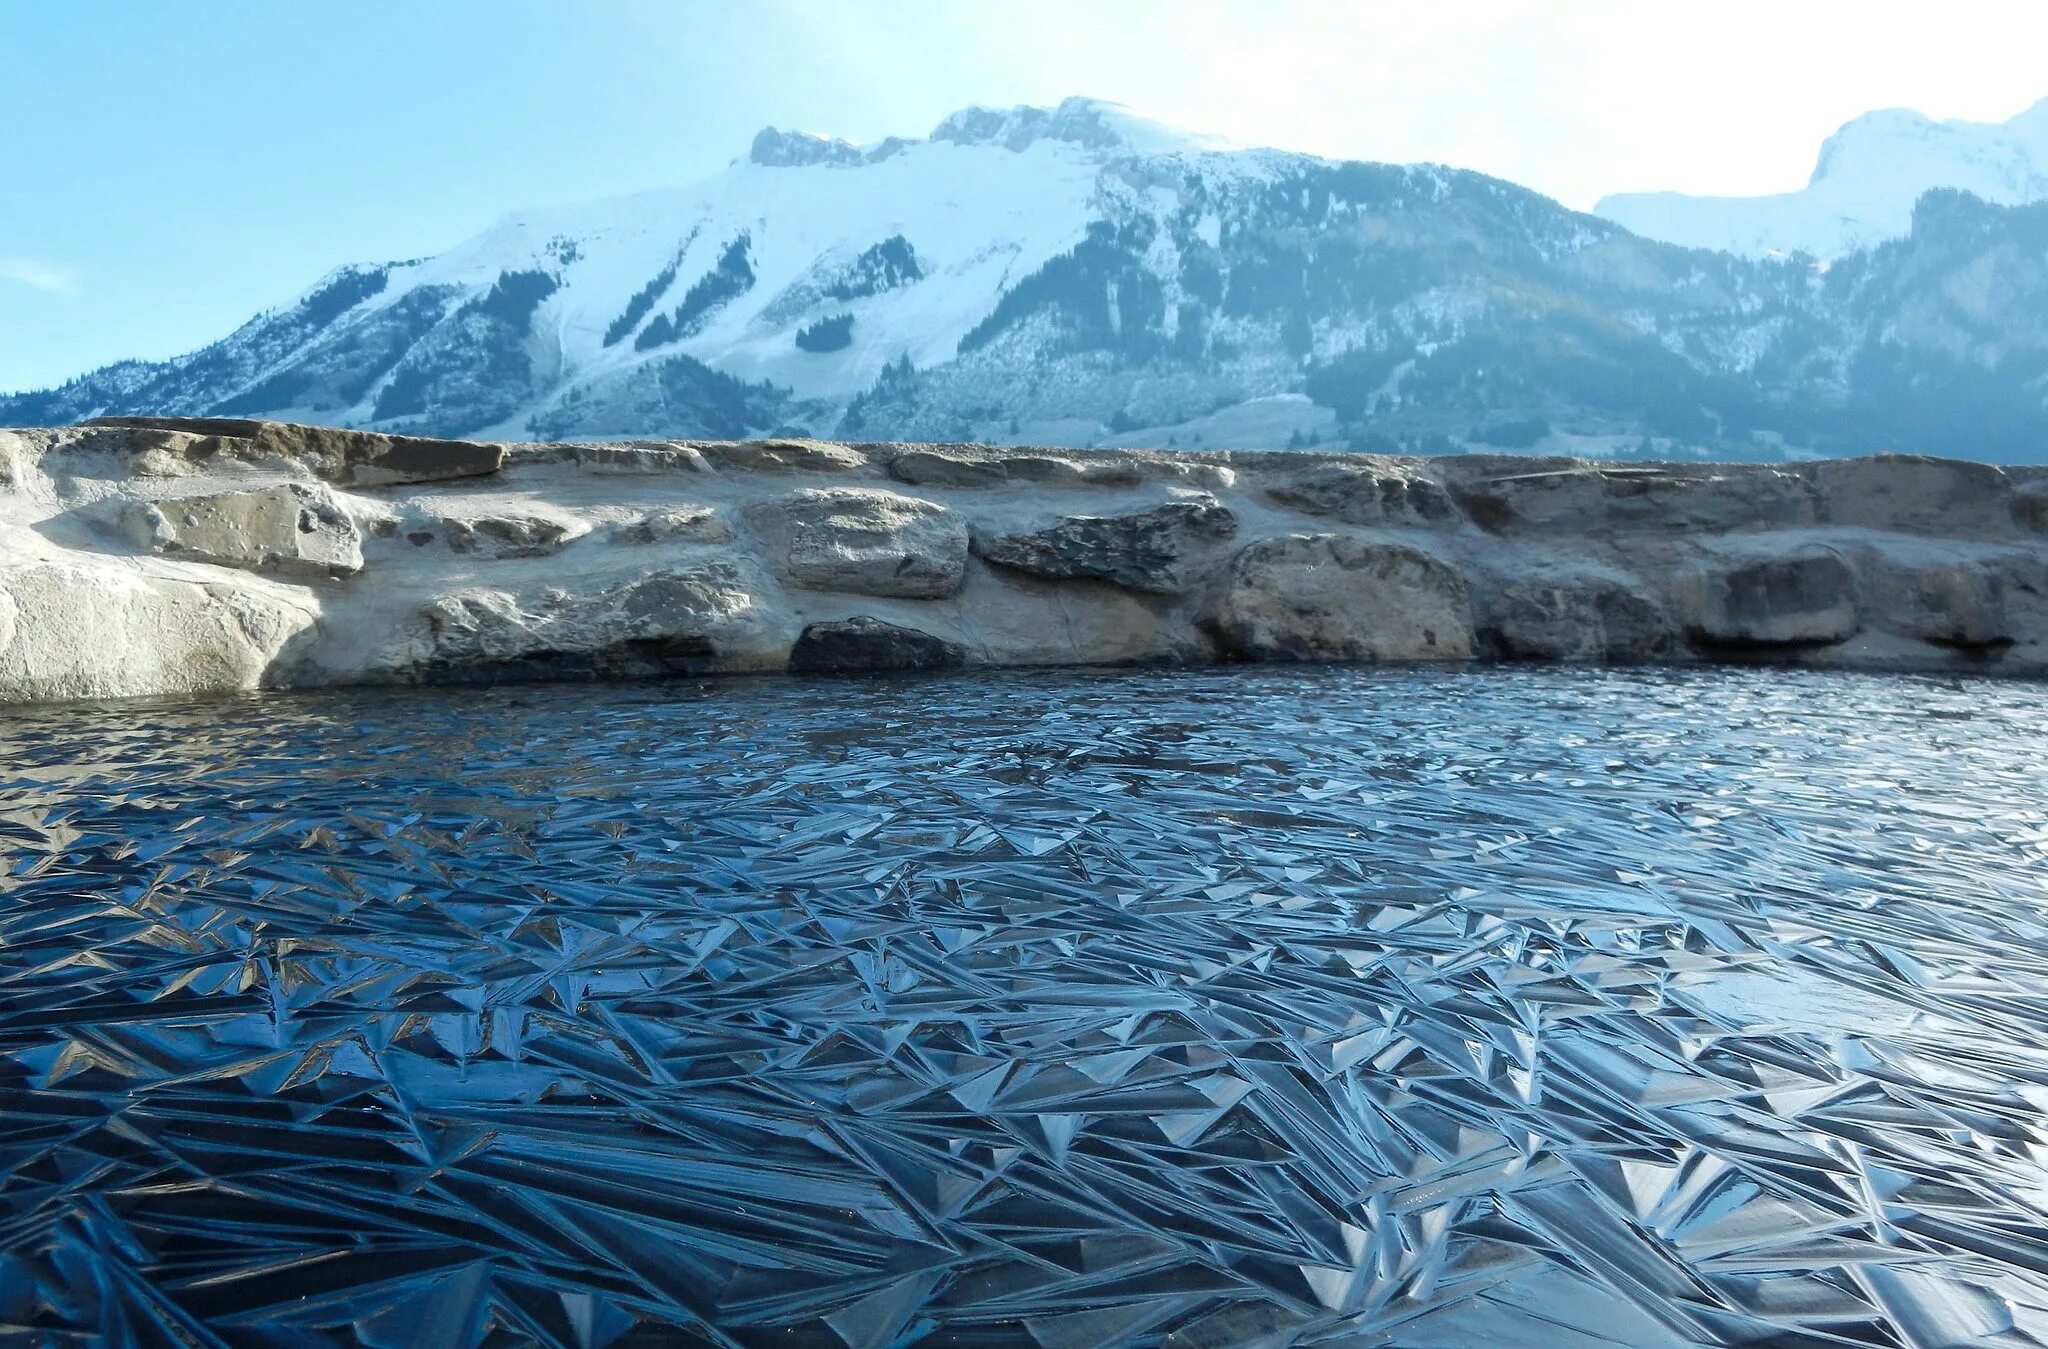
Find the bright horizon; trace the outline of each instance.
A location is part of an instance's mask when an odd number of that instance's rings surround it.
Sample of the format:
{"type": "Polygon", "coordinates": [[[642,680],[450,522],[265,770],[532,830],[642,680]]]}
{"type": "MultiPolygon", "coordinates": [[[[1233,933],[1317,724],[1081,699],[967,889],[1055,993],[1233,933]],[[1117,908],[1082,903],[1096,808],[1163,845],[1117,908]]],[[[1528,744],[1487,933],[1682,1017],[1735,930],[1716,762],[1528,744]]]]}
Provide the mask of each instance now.
{"type": "Polygon", "coordinates": [[[51,384],[120,357],[159,359],[204,345],[338,265],[430,254],[454,245],[510,211],[682,184],[718,171],[766,124],[865,141],[925,133],[960,106],[1055,103],[1072,94],[1113,100],[1148,118],[1242,142],[1342,158],[1440,162],[1509,178],[1584,210],[1605,193],[1656,190],[1751,196],[1801,187],[1822,141],[1846,120],[1881,107],[1910,107],[1938,119],[2002,122],[2048,95],[2048,7],[2011,0],[1957,0],[1933,14],[1924,4],[1735,0],[1704,11],[1610,0],[1462,0],[1421,15],[1403,6],[1302,0],[1135,0],[1105,8],[1069,0],[823,4],[818,0],[559,6],[532,0],[449,0],[425,7],[375,0],[331,10],[236,0],[176,9],[132,0],[87,0],[16,10],[0,19],[0,56],[9,68],[8,205],[0,214],[0,392],[51,384]]]}

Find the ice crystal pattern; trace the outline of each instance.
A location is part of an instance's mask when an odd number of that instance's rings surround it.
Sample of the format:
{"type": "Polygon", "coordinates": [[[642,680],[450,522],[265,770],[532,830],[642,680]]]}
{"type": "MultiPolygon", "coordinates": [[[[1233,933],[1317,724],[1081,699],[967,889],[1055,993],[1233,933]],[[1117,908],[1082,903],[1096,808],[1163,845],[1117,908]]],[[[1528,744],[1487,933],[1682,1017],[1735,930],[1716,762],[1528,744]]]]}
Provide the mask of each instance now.
{"type": "Polygon", "coordinates": [[[1984,683],[1801,674],[1445,674],[1257,671],[347,694],[9,713],[0,758],[0,1337],[158,1344],[941,1345],[2036,1345],[2048,1338],[2048,835],[2040,690],[1984,683]]]}

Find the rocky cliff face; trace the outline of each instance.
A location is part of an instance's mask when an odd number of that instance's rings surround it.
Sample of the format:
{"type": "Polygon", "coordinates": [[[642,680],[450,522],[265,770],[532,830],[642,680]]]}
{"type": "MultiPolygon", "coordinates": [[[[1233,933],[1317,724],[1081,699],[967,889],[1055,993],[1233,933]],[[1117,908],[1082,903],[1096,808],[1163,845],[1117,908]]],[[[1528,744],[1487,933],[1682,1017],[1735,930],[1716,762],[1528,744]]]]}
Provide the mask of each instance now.
{"type": "Polygon", "coordinates": [[[1633,465],[1501,456],[1418,459],[1287,452],[1182,454],[775,440],[480,445],[251,421],[128,419],[115,424],[0,433],[0,700],[22,701],[345,684],[1230,660],[1668,662],[1747,661],[2036,675],[2048,673],[2048,472],[1898,455],[1803,465],[1633,465]]]}
{"type": "Polygon", "coordinates": [[[339,269],[311,291],[199,351],[167,362],[115,364],[51,390],[0,397],[0,424],[54,424],[125,412],[269,417],[408,433],[509,439],[784,435],[1076,446],[1251,448],[1309,444],[1381,452],[1507,449],[1620,457],[1778,460],[1898,449],[2021,463],[2048,458],[2048,205],[1997,206],[1957,192],[1906,200],[1900,238],[1835,263],[1748,258],[1657,243],[1508,183],[1446,167],[1331,162],[1299,154],[1211,147],[1080,99],[1055,109],[967,110],[922,139],[866,146],[769,130],[726,173],[690,188],[511,217],[440,257],[339,269]]]}

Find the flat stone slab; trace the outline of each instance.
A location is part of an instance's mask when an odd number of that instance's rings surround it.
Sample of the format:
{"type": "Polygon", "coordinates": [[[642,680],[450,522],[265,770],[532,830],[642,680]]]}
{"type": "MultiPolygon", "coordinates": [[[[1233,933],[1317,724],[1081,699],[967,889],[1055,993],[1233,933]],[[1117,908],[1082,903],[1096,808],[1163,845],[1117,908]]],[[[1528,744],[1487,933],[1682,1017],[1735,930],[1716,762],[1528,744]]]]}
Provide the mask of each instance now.
{"type": "Polygon", "coordinates": [[[1185,561],[1205,544],[1230,537],[1237,531],[1237,518],[1229,509],[1212,502],[1175,502],[1125,515],[1071,517],[1043,530],[1002,536],[978,546],[984,560],[997,566],[1050,579],[1100,581],[1139,591],[1169,594],[1183,587],[1185,561]]]}
{"type": "Polygon", "coordinates": [[[785,571],[791,583],[799,588],[886,597],[934,599],[953,595],[963,582],[969,545],[968,528],[943,505],[877,488],[819,488],[800,492],[756,512],[763,521],[786,536],[785,571]]]}
{"type": "Polygon", "coordinates": [[[243,418],[107,417],[84,422],[85,426],[177,432],[199,437],[185,452],[200,460],[227,450],[243,457],[276,456],[303,462],[330,482],[360,487],[454,480],[496,473],[503,465],[504,447],[493,443],[429,438],[243,418]]]}
{"type": "Polygon", "coordinates": [[[1736,557],[1705,565],[1679,577],[1675,588],[1684,624],[1694,644],[1735,649],[1816,646],[1841,642],[1855,634],[1860,625],[1855,574],[1840,555],[1819,548],[1784,554],[1736,557]]]}
{"type": "Polygon", "coordinates": [[[1272,538],[1246,547],[1233,558],[1208,621],[1222,650],[1237,658],[1298,661],[1410,661],[1465,660],[1474,656],[1475,640],[1465,582],[1453,568],[1428,553],[1403,544],[1363,542],[1347,536],[1326,534],[1272,538]]]}
{"type": "Polygon", "coordinates": [[[287,482],[250,490],[171,497],[130,503],[120,518],[131,537],[157,555],[303,579],[352,575],[364,567],[360,529],[323,485],[287,482]]]}

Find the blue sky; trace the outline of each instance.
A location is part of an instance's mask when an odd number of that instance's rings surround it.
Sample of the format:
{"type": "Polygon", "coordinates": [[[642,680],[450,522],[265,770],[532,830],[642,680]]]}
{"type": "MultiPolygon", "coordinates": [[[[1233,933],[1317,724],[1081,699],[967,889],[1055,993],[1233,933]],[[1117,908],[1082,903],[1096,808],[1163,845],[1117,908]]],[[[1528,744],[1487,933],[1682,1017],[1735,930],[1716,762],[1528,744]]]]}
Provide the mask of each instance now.
{"type": "Polygon", "coordinates": [[[1902,104],[1939,116],[2001,121],[2048,93],[2048,5],[2032,0],[1728,0],[1712,6],[1656,0],[990,0],[356,0],[331,5],[258,0],[23,0],[0,11],[0,390],[43,385],[120,356],[165,357],[221,335],[259,309],[287,301],[335,264],[423,255],[456,243],[508,210],[682,183],[718,170],[766,123],[864,139],[923,132],[954,108],[1096,95],[1194,129],[1336,156],[1450,162],[1514,178],[1583,208],[1606,190],[1767,192],[1803,183],[1819,140],[1850,115],[1902,104]]]}

